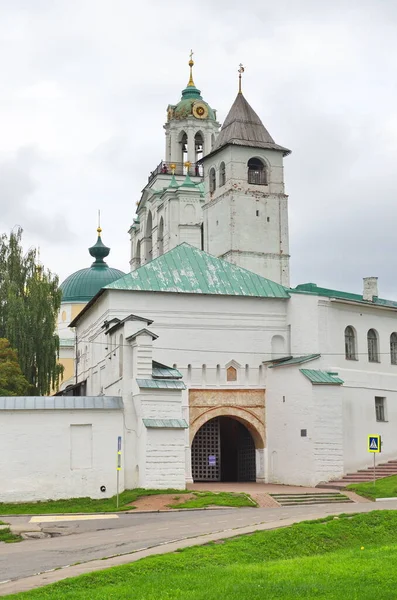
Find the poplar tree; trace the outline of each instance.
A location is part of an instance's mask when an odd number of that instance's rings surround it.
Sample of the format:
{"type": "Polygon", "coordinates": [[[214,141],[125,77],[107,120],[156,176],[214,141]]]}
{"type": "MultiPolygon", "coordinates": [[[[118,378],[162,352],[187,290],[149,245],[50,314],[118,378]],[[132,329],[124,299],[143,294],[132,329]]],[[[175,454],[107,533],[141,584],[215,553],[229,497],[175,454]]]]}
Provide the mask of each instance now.
{"type": "Polygon", "coordinates": [[[52,388],[57,386],[64,367],[58,364],[59,350],[59,338],[56,332],[57,318],[61,302],[61,294],[58,277],[37,263],[37,249],[31,248],[24,254],[22,246],[22,228],[17,228],[8,235],[4,234],[0,236],[0,338],[8,339],[12,348],[17,349],[19,362],[23,374],[29,383],[33,394],[44,395],[50,393],[52,388]]]}

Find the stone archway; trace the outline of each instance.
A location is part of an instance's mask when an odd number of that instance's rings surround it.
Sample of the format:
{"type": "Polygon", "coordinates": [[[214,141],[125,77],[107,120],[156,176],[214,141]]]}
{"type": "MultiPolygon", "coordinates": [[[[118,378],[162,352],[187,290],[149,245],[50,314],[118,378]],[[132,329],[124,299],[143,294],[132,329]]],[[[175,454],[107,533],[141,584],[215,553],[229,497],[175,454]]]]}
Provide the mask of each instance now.
{"type": "Polygon", "coordinates": [[[249,430],[241,421],[229,416],[213,417],[201,426],[194,437],[192,444],[192,470],[193,480],[197,482],[209,481],[234,482],[256,482],[256,454],[254,440],[249,430]]]}
{"type": "MultiPolygon", "coordinates": [[[[189,427],[192,464],[193,468],[196,457],[193,445],[196,435],[205,424],[211,422],[213,428],[221,427],[222,419],[217,426],[215,419],[230,418],[234,423],[238,422],[244,429],[240,428],[240,438],[245,430],[249,436],[245,436],[248,440],[252,440],[252,444],[255,454],[256,481],[261,482],[265,481],[265,460],[266,444],[265,411],[265,389],[239,389],[189,389],[189,427]]],[[[204,459],[209,464],[209,457],[214,455],[208,451],[204,459]]],[[[211,479],[217,481],[222,481],[222,472],[218,472],[218,479],[211,479]]],[[[205,437],[205,430],[201,430],[201,437],[205,437]]],[[[197,471],[192,476],[197,480],[197,471]]],[[[223,480],[227,479],[224,471],[223,480]]],[[[223,424],[223,432],[227,425],[223,424]]],[[[239,480],[237,475],[234,480],[239,480]]],[[[203,459],[200,459],[203,466],[203,459]]],[[[235,452],[236,448],[231,450],[235,452]]]]}

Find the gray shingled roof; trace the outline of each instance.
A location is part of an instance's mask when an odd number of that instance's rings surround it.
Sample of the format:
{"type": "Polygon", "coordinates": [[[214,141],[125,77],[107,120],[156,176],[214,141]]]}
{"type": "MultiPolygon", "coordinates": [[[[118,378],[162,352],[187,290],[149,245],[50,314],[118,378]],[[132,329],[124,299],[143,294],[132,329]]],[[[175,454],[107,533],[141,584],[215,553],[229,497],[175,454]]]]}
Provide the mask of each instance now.
{"type": "Polygon", "coordinates": [[[281,151],[287,156],[291,151],[275,143],[273,139],[258,116],[245,98],[242,93],[239,93],[236,98],[222,127],[213,150],[215,152],[227,145],[237,145],[261,148],[267,148],[281,151]]]}

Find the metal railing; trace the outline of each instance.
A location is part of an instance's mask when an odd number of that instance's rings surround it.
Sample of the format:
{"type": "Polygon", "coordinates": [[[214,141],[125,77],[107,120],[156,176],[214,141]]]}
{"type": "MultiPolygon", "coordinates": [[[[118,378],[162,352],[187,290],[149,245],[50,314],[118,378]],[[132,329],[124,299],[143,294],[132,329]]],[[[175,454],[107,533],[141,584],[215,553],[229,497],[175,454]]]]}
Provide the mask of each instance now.
{"type": "Polygon", "coordinates": [[[201,164],[197,164],[177,162],[168,162],[162,161],[150,174],[148,178],[148,183],[150,183],[158,174],[169,175],[171,176],[173,172],[176,175],[184,175],[189,174],[190,176],[203,178],[203,167],[201,164]]]}

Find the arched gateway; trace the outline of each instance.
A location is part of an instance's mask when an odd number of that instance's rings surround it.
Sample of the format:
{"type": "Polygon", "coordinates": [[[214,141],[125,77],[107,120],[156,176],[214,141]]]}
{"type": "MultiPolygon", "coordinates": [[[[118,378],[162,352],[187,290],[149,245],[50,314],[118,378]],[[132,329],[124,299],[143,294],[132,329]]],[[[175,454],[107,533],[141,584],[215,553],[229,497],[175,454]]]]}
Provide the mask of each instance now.
{"type": "Polygon", "coordinates": [[[239,420],[226,416],[220,416],[211,419],[201,426],[194,437],[192,445],[192,475],[194,481],[256,481],[255,444],[250,432],[239,420]]]}

